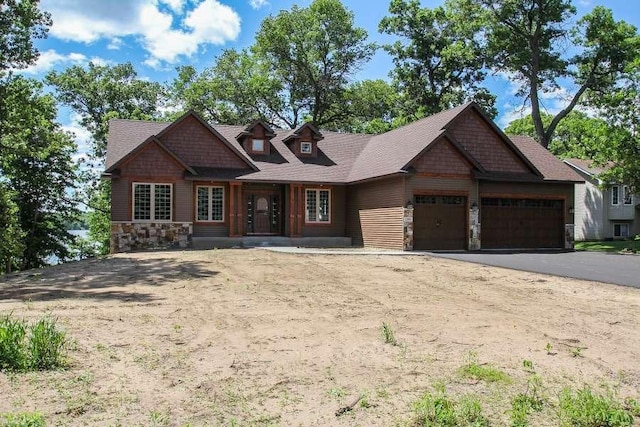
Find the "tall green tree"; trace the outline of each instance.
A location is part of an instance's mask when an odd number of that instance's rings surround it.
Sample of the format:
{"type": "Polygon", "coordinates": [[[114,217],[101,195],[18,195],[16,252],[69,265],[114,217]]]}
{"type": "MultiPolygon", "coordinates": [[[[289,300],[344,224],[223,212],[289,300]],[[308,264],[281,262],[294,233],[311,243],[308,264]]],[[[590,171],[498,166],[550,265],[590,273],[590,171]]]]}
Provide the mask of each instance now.
{"type": "Polygon", "coordinates": [[[19,209],[15,202],[15,194],[8,186],[6,182],[0,182],[0,224],[3,224],[0,228],[0,274],[8,273],[15,269],[19,264],[24,248],[22,232],[18,218],[19,214],[19,209]]]}
{"type": "Polygon", "coordinates": [[[487,39],[487,54],[492,59],[488,66],[496,70],[503,71],[519,84],[518,94],[529,103],[538,141],[547,148],[558,125],[571,111],[585,99],[587,92],[601,93],[608,91],[617,80],[621,79],[640,51],[640,38],[635,27],[623,21],[615,21],[611,10],[598,6],[579,20],[571,30],[566,31],[576,11],[570,0],[471,0],[487,12],[488,22],[485,32],[487,39]],[[541,97],[543,93],[558,90],[561,86],[577,88],[569,97],[569,103],[551,119],[548,125],[544,123],[541,97]],[[566,52],[576,52],[572,57],[566,52]]]}
{"type": "MultiPolygon", "coordinates": [[[[613,144],[611,129],[607,122],[601,118],[587,116],[584,112],[573,110],[556,127],[554,136],[548,148],[555,155],[562,158],[570,158],[593,159],[600,156],[603,152],[609,151],[609,146],[613,144]]],[[[525,135],[538,138],[533,120],[530,114],[525,117],[512,121],[505,129],[505,133],[513,135],[525,135]]],[[[541,113],[543,124],[547,128],[553,119],[552,115],[545,113],[541,113]]]]}
{"type": "Polygon", "coordinates": [[[400,40],[385,46],[385,50],[392,56],[395,66],[391,74],[398,91],[402,95],[403,113],[412,120],[439,112],[470,100],[476,101],[493,117],[498,113],[494,106],[495,98],[482,84],[486,75],[486,56],[480,33],[486,25],[486,14],[473,2],[466,0],[448,0],[441,6],[430,8],[422,7],[419,0],[392,0],[389,7],[389,15],[380,21],[379,30],[384,33],[398,36],[400,40]]]}
{"type": "Polygon", "coordinates": [[[62,72],[51,72],[46,77],[46,82],[55,88],[58,101],[68,106],[81,117],[80,123],[92,134],[90,155],[92,162],[83,174],[84,190],[83,200],[89,207],[90,236],[100,244],[100,252],[105,253],[109,251],[110,225],[110,182],[100,182],[99,174],[104,165],[109,120],[114,118],[131,119],[155,119],[159,116],[158,107],[162,99],[163,88],[160,84],[139,78],[132,64],[128,63],[111,66],[89,63],[87,67],[73,66],[62,72]]]}
{"type": "Polygon", "coordinates": [[[71,135],[63,131],[56,121],[57,110],[52,96],[44,94],[41,83],[32,80],[14,76],[3,79],[3,85],[6,89],[6,115],[3,126],[4,132],[0,138],[5,151],[0,160],[0,174],[12,190],[13,200],[17,209],[19,225],[21,230],[21,254],[15,263],[20,270],[46,266],[47,258],[53,255],[62,260],[69,257],[69,246],[73,239],[66,229],[66,223],[74,219],[78,212],[72,194],[76,180],[75,167],[72,156],[77,149],[71,135]]]}
{"type": "Polygon", "coordinates": [[[9,69],[18,69],[23,68],[35,62],[38,57],[39,53],[34,44],[34,39],[46,38],[48,30],[52,23],[49,13],[39,10],[38,6],[39,0],[1,0],[0,5],[0,72],[9,69]]]}

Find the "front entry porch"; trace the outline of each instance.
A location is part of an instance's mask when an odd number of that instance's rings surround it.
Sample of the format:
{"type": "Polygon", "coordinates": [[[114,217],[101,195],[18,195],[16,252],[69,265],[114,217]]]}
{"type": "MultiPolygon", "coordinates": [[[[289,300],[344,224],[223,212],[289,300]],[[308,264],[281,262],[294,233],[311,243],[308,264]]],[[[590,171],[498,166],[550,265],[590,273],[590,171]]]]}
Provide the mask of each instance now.
{"type": "Polygon", "coordinates": [[[352,239],[349,237],[299,237],[277,236],[241,236],[237,237],[193,237],[192,242],[193,249],[233,248],[243,248],[273,246],[288,247],[314,247],[331,248],[352,247],[352,239]]]}

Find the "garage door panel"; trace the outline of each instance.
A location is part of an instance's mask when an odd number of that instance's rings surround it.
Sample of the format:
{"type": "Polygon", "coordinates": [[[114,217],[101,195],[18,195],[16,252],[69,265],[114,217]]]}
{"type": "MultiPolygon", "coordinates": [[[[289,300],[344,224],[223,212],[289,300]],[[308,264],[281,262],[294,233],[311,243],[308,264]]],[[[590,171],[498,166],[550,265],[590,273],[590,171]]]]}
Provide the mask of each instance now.
{"type": "Polygon", "coordinates": [[[425,196],[419,195],[414,197],[414,248],[424,250],[453,250],[466,248],[466,198],[458,196],[425,196]]]}
{"type": "Polygon", "coordinates": [[[481,243],[484,249],[494,249],[561,248],[564,244],[564,232],[563,203],[559,200],[535,199],[487,198],[481,198],[481,243]]]}

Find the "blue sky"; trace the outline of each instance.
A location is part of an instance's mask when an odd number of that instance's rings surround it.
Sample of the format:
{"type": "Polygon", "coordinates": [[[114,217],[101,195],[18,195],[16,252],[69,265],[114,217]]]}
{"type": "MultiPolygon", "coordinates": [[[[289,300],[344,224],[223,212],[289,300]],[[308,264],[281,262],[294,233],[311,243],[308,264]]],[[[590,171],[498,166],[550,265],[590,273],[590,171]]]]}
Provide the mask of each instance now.
{"type": "MultiPolygon", "coordinates": [[[[61,70],[71,65],[84,64],[90,61],[107,64],[113,64],[131,61],[141,77],[161,82],[171,81],[175,75],[175,67],[190,64],[200,70],[213,64],[214,59],[223,49],[247,47],[253,43],[255,34],[262,20],[269,15],[297,4],[305,7],[311,0],[41,0],[41,8],[50,12],[54,22],[47,39],[36,42],[42,54],[37,64],[24,71],[26,75],[39,78],[52,69],[61,70]]],[[[378,34],[377,28],[380,19],[388,13],[389,0],[343,0],[344,5],[355,13],[355,24],[367,30],[371,41],[382,44],[395,40],[392,36],[378,34]]],[[[503,127],[520,114],[521,101],[514,98],[514,86],[502,76],[495,76],[489,83],[490,89],[498,96],[497,105],[500,112],[497,122],[503,127]]],[[[640,9],[635,0],[573,0],[578,10],[578,18],[596,5],[602,5],[612,9],[616,20],[622,19],[640,28],[640,9]]],[[[357,79],[374,78],[386,78],[393,65],[388,55],[381,49],[375,56],[358,74],[357,79]]],[[[69,111],[64,111],[59,118],[67,129],[76,132],[80,146],[88,137],[77,124],[76,118],[69,111]]],[[[562,105],[566,96],[571,94],[573,88],[567,87],[556,93],[547,95],[546,106],[551,112],[557,111],[562,105]]],[[[443,3],[439,0],[422,0],[423,7],[434,7],[443,3]]]]}

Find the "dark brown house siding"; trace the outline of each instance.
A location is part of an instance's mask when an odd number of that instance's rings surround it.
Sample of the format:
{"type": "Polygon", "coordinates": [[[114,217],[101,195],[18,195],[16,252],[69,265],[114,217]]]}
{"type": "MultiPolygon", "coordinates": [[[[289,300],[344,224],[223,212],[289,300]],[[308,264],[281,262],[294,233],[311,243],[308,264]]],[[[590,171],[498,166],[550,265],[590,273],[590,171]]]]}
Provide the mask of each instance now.
{"type": "Polygon", "coordinates": [[[415,175],[407,178],[405,190],[405,199],[413,201],[414,195],[419,194],[446,195],[464,195],[469,198],[469,204],[478,203],[478,193],[477,182],[469,178],[448,178],[424,176],[415,175]]]}
{"type": "Polygon", "coordinates": [[[347,235],[352,238],[353,245],[361,245],[369,247],[376,247],[403,250],[403,211],[405,203],[404,177],[396,177],[350,186],[347,191],[347,235]]]}
{"type": "Polygon", "coordinates": [[[468,110],[456,119],[450,130],[455,139],[488,171],[510,172],[517,173],[526,173],[530,171],[520,158],[515,154],[489,125],[473,110],[468,110]]]}
{"type": "Polygon", "coordinates": [[[137,155],[121,166],[119,178],[112,179],[112,198],[111,221],[132,221],[132,183],[168,183],[173,184],[172,222],[191,222],[193,218],[192,210],[193,206],[191,183],[183,180],[184,169],[174,159],[155,143],[151,143],[137,155]]]}
{"type": "Polygon", "coordinates": [[[193,117],[188,117],[161,137],[161,141],[184,162],[193,167],[247,168],[247,163],[243,160],[220,140],[201,124],[198,120],[193,117]]]}

